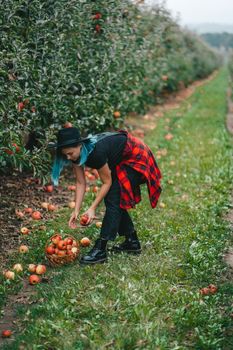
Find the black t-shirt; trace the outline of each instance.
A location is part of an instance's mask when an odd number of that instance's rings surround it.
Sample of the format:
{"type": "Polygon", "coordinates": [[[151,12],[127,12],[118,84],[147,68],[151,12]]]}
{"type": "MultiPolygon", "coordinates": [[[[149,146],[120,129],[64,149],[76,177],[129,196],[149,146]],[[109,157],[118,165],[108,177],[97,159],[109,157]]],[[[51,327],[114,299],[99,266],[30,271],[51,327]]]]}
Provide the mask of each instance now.
{"type": "Polygon", "coordinates": [[[121,163],[123,151],[126,145],[127,137],[125,134],[120,133],[108,136],[101,140],[97,141],[95,147],[88,157],[85,165],[90,168],[99,169],[107,163],[110,169],[113,171],[117,164],[121,163]]]}

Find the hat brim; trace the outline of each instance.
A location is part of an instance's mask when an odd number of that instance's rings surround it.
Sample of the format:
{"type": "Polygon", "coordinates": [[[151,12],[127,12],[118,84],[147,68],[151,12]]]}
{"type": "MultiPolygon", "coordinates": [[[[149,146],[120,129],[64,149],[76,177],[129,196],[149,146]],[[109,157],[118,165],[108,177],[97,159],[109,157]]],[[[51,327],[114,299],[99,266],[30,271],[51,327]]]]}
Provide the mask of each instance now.
{"type": "Polygon", "coordinates": [[[86,137],[86,138],[73,139],[65,142],[59,143],[51,142],[48,144],[48,148],[50,149],[54,148],[59,149],[65,147],[70,147],[68,146],[72,147],[73,145],[81,143],[86,140],[90,139],[90,137],[86,137]]]}

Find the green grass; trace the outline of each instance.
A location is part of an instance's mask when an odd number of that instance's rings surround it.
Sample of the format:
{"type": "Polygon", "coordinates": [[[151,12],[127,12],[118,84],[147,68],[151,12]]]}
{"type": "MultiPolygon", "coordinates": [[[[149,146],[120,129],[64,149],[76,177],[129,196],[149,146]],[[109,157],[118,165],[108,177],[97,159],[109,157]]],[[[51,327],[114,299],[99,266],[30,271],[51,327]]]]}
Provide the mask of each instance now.
{"type": "MultiPolygon", "coordinates": [[[[168,155],[158,161],[163,174],[163,189],[161,200],[167,207],[152,210],[149,204],[146,187],[143,191],[143,200],[132,213],[143,247],[143,254],[139,257],[125,256],[110,256],[108,264],[80,268],[78,264],[51,270],[47,273],[51,283],[38,285],[36,299],[40,301],[32,306],[24,306],[18,309],[20,320],[20,330],[12,343],[6,345],[6,349],[19,349],[20,344],[24,344],[24,349],[62,349],[66,350],[99,349],[129,350],[136,349],[231,349],[233,340],[230,315],[233,286],[229,281],[229,271],[222,259],[223,253],[232,240],[230,229],[223,216],[229,207],[233,168],[232,163],[232,141],[225,128],[227,73],[224,69],[212,81],[197,89],[193,96],[183,103],[179,109],[167,112],[165,117],[160,119],[158,127],[146,136],[146,141],[155,152],[160,148],[167,148],[168,155]],[[211,283],[218,285],[218,292],[212,296],[200,297],[199,289],[211,283]],[[165,140],[165,125],[169,125],[174,138],[170,141],[165,140]],[[174,180],[174,185],[169,184],[168,180],[174,180]],[[175,165],[171,166],[170,161],[175,161],[175,165]]],[[[55,230],[61,229],[67,232],[68,211],[64,210],[59,218],[48,224],[47,233],[43,231],[29,238],[29,243],[35,248],[31,250],[31,258],[41,260],[43,256],[43,246],[49,234],[55,230]]],[[[84,232],[93,238],[97,236],[98,231],[93,225],[84,232]]]]}

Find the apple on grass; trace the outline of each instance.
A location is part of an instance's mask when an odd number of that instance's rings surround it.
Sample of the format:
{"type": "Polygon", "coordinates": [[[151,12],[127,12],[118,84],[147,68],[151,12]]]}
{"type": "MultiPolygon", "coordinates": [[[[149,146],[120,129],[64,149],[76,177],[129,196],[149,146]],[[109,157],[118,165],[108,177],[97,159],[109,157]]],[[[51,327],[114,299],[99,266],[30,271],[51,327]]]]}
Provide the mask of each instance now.
{"type": "Polygon", "coordinates": [[[4,275],[6,279],[10,280],[14,280],[15,276],[15,273],[12,271],[9,270],[5,272],[4,275]]]}
{"type": "Polygon", "coordinates": [[[21,245],[19,248],[19,252],[23,254],[28,252],[29,250],[29,248],[25,245],[21,245]]]}
{"type": "Polygon", "coordinates": [[[22,272],[23,270],[23,268],[21,264],[20,263],[16,263],[15,265],[14,263],[13,270],[15,270],[17,272],[22,272]]]}
{"type": "Polygon", "coordinates": [[[41,282],[41,278],[37,275],[33,274],[34,275],[30,275],[29,278],[29,282],[32,286],[33,285],[37,284],[41,282]]]}
{"type": "Polygon", "coordinates": [[[27,227],[22,227],[20,231],[21,231],[22,234],[27,235],[28,235],[30,231],[29,230],[27,227]]]}
{"type": "Polygon", "coordinates": [[[32,273],[35,273],[36,271],[36,269],[37,265],[35,264],[29,264],[28,267],[28,271],[32,273]]]}
{"type": "Polygon", "coordinates": [[[45,273],[46,271],[46,266],[41,264],[38,264],[36,268],[36,272],[35,270],[36,274],[37,274],[41,275],[45,273]]]}
{"type": "Polygon", "coordinates": [[[91,242],[89,238],[87,237],[85,237],[81,239],[80,242],[81,246],[85,247],[89,246],[91,242]]]}

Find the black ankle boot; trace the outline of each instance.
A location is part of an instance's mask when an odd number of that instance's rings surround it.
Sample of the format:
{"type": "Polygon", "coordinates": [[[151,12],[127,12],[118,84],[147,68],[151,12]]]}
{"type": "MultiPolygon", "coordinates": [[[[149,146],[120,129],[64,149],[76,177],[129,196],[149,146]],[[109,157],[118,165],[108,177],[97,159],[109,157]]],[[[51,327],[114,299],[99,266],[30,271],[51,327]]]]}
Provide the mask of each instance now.
{"type": "Polygon", "coordinates": [[[130,234],[127,235],[125,241],[119,245],[113,246],[112,251],[112,252],[117,253],[125,252],[133,254],[140,254],[141,252],[141,246],[137,236],[136,230],[130,234]]]}
{"type": "Polygon", "coordinates": [[[81,258],[80,263],[83,264],[89,264],[102,263],[107,260],[107,255],[106,250],[107,240],[105,240],[100,238],[98,239],[97,239],[93,248],[89,251],[87,255],[81,258]]]}

